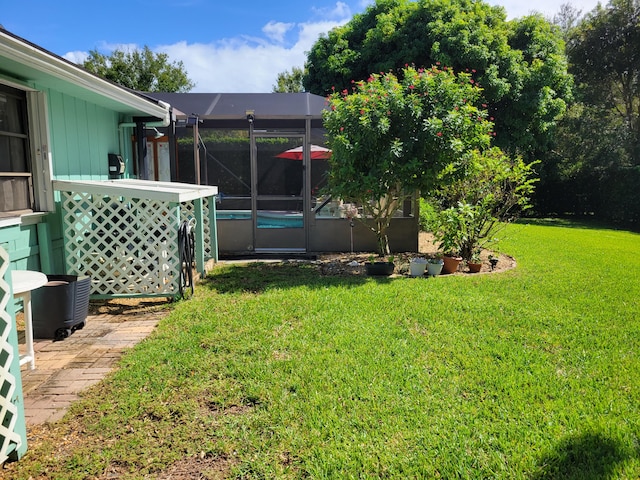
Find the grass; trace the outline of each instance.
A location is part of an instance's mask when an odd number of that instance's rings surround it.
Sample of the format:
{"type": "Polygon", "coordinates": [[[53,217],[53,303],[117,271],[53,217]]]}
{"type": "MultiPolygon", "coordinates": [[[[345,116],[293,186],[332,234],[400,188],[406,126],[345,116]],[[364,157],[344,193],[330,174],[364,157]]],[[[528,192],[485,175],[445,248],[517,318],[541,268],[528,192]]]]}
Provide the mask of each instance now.
{"type": "Polygon", "coordinates": [[[257,264],[219,268],[189,302],[180,302],[152,336],[124,356],[120,369],[90,391],[53,432],[10,469],[13,478],[82,478],[155,478],[186,459],[206,478],[428,478],[591,479],[640,477],[640,295],[640,236],[608,229],[531,224],[509,226],[500,247],[518,260],[518,269],[499,274],[428,279],[391,279],[320,277],[312,266],[257,264]]]}

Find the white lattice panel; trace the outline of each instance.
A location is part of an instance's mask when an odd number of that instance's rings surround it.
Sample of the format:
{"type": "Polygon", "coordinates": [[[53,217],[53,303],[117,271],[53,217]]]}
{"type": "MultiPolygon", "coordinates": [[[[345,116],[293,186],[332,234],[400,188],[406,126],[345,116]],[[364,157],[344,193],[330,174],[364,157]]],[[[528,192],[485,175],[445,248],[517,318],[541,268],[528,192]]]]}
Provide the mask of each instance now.
{"type": "Polygon", "coordinates": [[[98,195],[78,192],[61,192],[67,270],[68,274],[87,275],[92,278],[92,293],[94,297],[106,296],[163,295],[172,296],[177,294],[179,277],[178,229],[179,223],[179,208],[170,202],[98,195]]]}
{"type": "Polygon", "coordinates": [[[12,402],[16,389],[16,377],[12,374],[11,369],[15,356],[18,355],[17,346],[10,343],[10,334],[14,324],[7,310],[7,304],[11,298],[9,286],[4,279],[9,265],[9,257],[6,251],[0,247],[0,465],[8,459],[9,454],[21,446],[23,438],[14,430],[18,419],[18,407],[12,402]]]}
{"type": "MultiPolygon", "coordinates": [[[[211,242],[210,214],[209,197],[203,199],[203,217],[204,243],[204,253],[205,259],[213,258],[211,242]]],[[[194,210],[195,212],[194,202],[186,202],[181,205],[181,221],[190,219],[195,217],[194,210]]]]}

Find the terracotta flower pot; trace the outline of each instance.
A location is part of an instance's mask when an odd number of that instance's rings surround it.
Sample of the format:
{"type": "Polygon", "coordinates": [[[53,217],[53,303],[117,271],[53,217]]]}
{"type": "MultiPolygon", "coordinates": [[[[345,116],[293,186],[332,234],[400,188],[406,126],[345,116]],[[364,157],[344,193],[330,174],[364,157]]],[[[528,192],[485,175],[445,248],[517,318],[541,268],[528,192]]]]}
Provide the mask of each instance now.
{"type": "Polygon", "coordinates": [[[467,264],[470,273],[476,273],[480,272],[482,267],[482,263],[468,262],[467,264]]]}
{"type": "Polygon", "coordinates": [[[456,272],[460,263],[461,263],[462,259],[461,257],[456,257],[444,256],[443,259],[444,263],[443,268],[443,273],[451,274],[456,272]]]}

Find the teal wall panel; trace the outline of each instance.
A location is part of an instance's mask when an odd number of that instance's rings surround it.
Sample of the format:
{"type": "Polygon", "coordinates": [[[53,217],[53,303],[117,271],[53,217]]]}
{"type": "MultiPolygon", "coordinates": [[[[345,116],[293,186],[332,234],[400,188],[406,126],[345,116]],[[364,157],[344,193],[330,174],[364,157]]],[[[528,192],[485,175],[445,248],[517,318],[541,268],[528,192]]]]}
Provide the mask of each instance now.
{"type": "Polygon", "coordinates": [[[47,94],[49,101],[49,121],[51,136],[51,145],[54,176],[58,179],[99,180],[108,178],[108,153],[120,153],[120,145],[117,126],[123,121],[118,113],[73,97],[50,90],[47,94]]]}
{"type": "Polygon", "coordinates": [[[6,227],[0,230],[0,245],[9,253],[11,266],[12,269],[18,269],[41,270],[37,230],[37,225],[29,225],[25,226],[18,226],[6,227]]]}
{"type": "MultiPolygon", "coordinates": [[[[29,270],[42,271],[41,269],[37,231],[37,225],[29,225],[27,226],[17,226],[7,227],[0,229],[0,245],[8,254],[11,267],[11,270],[29,270]]],[[[13,302],[14,305],[21,302],[13,302]]]]}

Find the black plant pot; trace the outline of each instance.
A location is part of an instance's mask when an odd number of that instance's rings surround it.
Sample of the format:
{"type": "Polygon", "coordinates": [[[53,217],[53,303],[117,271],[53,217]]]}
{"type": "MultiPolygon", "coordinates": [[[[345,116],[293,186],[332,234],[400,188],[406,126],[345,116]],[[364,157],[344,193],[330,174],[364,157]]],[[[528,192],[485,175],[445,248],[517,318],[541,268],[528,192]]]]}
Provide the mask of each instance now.
{"type": "Polygon", "coordinates": [[[367,275],[376,276],[388,276],[393,274],[396,265],[392,262],[366,262],[365,265],[367,275]]]}

